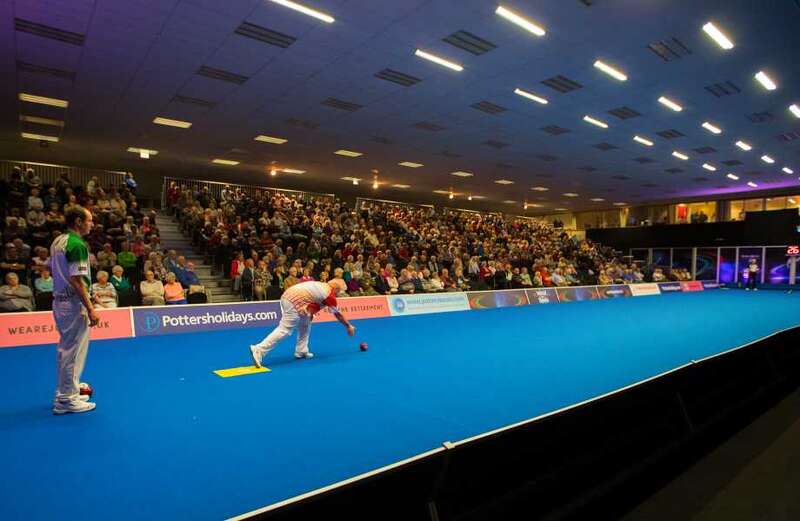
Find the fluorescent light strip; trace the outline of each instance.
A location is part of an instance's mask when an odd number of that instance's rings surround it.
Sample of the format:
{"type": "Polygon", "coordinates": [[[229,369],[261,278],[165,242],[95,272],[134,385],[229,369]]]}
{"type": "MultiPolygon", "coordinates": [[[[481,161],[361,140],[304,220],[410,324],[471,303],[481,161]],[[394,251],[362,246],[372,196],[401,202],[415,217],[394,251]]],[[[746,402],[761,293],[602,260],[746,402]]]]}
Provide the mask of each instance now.
{"type": "Polygon", "coordinates": [[[463,66],[447,60],[426,52],[419,49],[415,49],[415,55],[422,58],[438,64],[448,68],[459,72],[463,70],[463,66]]]}
{"type": "Polygon", "coordinates": [[[34,116],[24,115],[20,115],[18,120],[25,122],[53,126],[63,128],[64,126],[64,121],[34,116]]]}
{"type": "Polygon", "coordinates": [[[503,200],[502,202],[506,204],[515,204],[518,202],[514,200],[503,200]]]}
{"type": "Polygon", "coordinates": [[[402,166],[412,168],[418,168],[423,166],[425,165],[417,163],[405,161],[403,162],[398,163],[399,166],[402,166]]]}
{"type": "Polygon", "coordinates": [[[590,201],[595,202],[602,202],[606,200],[602,198],[601,198],[591,198],[590,201]]]}
{"type": "Polygon", "coordinates": [[[264,135],[260,135],[253,139],[262,142],[270,143],[275,144],[283,144],[287,142],[287,139],[269,136],[264,135]]]}
{"type": "Polygon", "coordinates": [[[731,50],[734,46],[731,40],[716,27],[712,22],[708,22],[702,27],[703,31],[707,33],[720,47],[726,50],[731,50]]]}
{"type": "Polygon", "coordinates": [[[789,108],[789,109],[795,117],[800,118],[800,107],[796,104],[792,104],[789,108]]]}
{"type": "Polygon", "coordinates": [[[514,182],[510,180],[502,179],[497,179],[499,180],[495,180],[494,183],[504,185],[509,185],[514,184],[514,182]]]}
{"type": "Polygon", "coordinates": [[[153,121],[154,124],[156,124],[186,129],[191,127],[193,123],[179,120],[175,120],[161,117],[156,117],[153,121]]]}
{"type": "Polygon", "coordinates": [[[546,99],[526,91],[519,88],[516,88],[514,92],[516,94],[542,104],[546,104],[549,102],[546,99]]]}
{"type": "Polygon", "coordinates": [[[701,166],[705,169],[713,172],[717,170],[717,168],[707,163],[705,163],[701,166]]]}
{"type": "Polygon", "coordinates": [[[751,181],[747,183],[747,185],[753,188],[757,188],[758,186],[759,185],[754,182],[751,181]]]}
{"type": "Polygon", "coordinates": [[[760,71],[755,75],[755,79],[761,83],[766,89],[771,91],[777,89],[777,85],[762,71],[760,71]]]}
{"type": "Polygon", "coordinates": [[[332,23],[336,20],[329,15],[301,5],[291,1],[292,0],[271,0],[272,2],[294,10],[328,23],[332,23]]]}
{"type": "Polygon", "coordinates": [[[498,15],[532,33],[539,37],[543,36],[547,33],[543,28],[502,6],[498,6],[495,12],[498,15]]]}
{"type": "Polygon", "coordinates": [[[305,170],[301,170],[288,168],[285,168],[281,169],[281,172],[291,174],[303,174],[307,172],[305,170]]]}
{"type": "Polygon", "coordinates": [[[641,137],[637,135],[635,135],[633,139],[635,141],[641,144],[648,146],[653,146],[653,142],[647,139],[641,137]]]}
{"type": "Polygon", "coordinates": [[[625,81],[629,78],[623,73],[599,60],[594,61],[594,67],[595,67],[606,73],[611,76],[621,81],[625,81]]]}
{"type": "Polygon", "coordinates": [[[689,158],[690,157],[678,151],[673,151],[672,154],[672,156],[682,160],[688,160],[689,158]]]}
{"type": "Polygon", "coordinates": [[[794,171],[791,169],[787,167],[785,167],[781,170],[786,174],[790,175],[794,174],[794,171]]]}
{"type": "Polygon", "coordinates": [[[475,174],[473,174],[469,172],[459,171],[455,171],[457,172],[451,172],[451,175],[461,177],[471,177],[475,174]]]}
{"type": "Polygon", "coordinates": [[[663,96],[658,99],[660,103],[666,106],[674,111],[679,112],[683,110],[683,107],[679,105],[673,101],[663,96]]]}
{"type": "Polygon", "coordinates": [[[792,198],[789,198],[788,201],[791,204],[797,204],[796,200],[792,198]]]}
{"type": "Polygon", "coordinates": [[[62,108],[68,108],[69,102],[65,100],[41,96],[25,93],[19,93],[19,100],[26,102],[33,103],[62,108]]]}
{"type": "Polygon", "coordinates": [[[334,154],[342,156],[351,157],[358,157],[363,155],[363,153],[348,150],[340,149],[342,150],[337,150],[334,154]]]}
{"type": "Polygon", "coordinates": [[[214,159],[213,158],[212,163],[229,166],[234,166],[239,164],[239,162],[238,161],[234,161],[222,159],[214,159]]]}
{"type": "Polygon", "coordinates": [[[702,125],[702,127],[711,132],[715,134],[721,134],[722,130],[709,122],[705,121],[702,125]]]}
{"type": "Polygon", "coordinates": [[[587,115],[585,115],[583,119],[585,121],[596,126],[600,127],[605,129],[608,128],[608,124],[599,120],[593,118],[587,115]]]}
{"type": "Polygon", "coordinates": [[[20,135],[24,138],[42,141],[55,142],[59,142],[59,137],[31,133],[23,132],[20,135]]]}
{"type": "Polygon", "coordinates": [[[625,202],[614,202],[613,205],[616,206],[624,206],[628,204],[625,202]]]}
{"type": "Polygon", "coordinates": [[[735,143],[737,147],[745,151],[750,151],[753,147],[747,143],[740,140],[735,143]]]}
{"type": "Polygon", "coordinates": [[[404,184],[391,184],[393,185],[389,185],[394,188],[405,189],[410,188],[410,185],[404,184]]]}
{"type": "Polygon", "coordinates": [[[767,155],[763,155],[761,158],[764,162],[769,164],[773,164],[775,161],[774,159],[767,155]]]}
{"type": "Polygon", "coordinates": [[[739,180],[739,177],[732,173],[728,173],[726,177],[733,180],[739,180]]]}
{"type": "Polygon", "coordinates": [[[145,153],[148,155],[157,155],[159,151],[155,150],[147,149],[142,148],[130,147],[127,150],[128,152],[140,154],[145,153]]]}
{"type": "Polygon", "coordinates": [[[541,186],[535,186],[530,189],[534,191],[545,192],[549,190],[549,188],[541,186]]]}
{"type": "Polygon", "coordinates": [[[577,197],[580,195],[576,193],[567,192],[569,193],[563,193],[562,195],[566,197],[570,197],[572,198],[577,197]]]}

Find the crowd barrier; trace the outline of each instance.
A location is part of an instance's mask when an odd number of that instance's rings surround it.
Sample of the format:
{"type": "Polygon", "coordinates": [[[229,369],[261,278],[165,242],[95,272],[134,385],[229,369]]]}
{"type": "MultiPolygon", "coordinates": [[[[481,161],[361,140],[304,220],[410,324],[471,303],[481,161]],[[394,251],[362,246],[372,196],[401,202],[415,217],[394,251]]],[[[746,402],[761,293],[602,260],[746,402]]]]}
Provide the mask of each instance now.
{"type": "MultiPolygon", "coordinates": [[[[581,301],[661,295],[665,293],[707,291],[721,288],[717,282],[678,282],[547,288],[357,297],[339,298],[339,307],[349,318],[354,320],[532,305],[555,304],[581,301]]],[[[93,340],[174,334],[248,327],[266,328],[275,326],[280,321],[281,313],[279,301],[124,308],[99,310],[100,324],[90,332],[93,340]]],[[[58,335],[51,311],[0,314],[0,348],[28,346],[57,343],[58,335]]],[[[336,320],[329,311],[324,310],[315,317],[316,323],[336,320]]]]}

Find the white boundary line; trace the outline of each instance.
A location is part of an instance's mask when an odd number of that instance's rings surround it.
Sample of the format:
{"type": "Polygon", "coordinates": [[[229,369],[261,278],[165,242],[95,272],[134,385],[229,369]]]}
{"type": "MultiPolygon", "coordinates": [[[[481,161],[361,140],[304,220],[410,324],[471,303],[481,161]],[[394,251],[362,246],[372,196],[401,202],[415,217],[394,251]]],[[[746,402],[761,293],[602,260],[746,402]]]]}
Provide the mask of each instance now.
{"type": "Polygon", "coordinates": [[[252,511],[228,519],[225,521],[242,521],[257,515],[272,511],[283,507],[373,476],[404,465],[459,446],[509,430],[545,419],[625,391],[686,368],[739,350],[772,337],[791,330],[800,328],[800,324],[779,330],[736,347],[698,360],[694,360],[672,369],[626,386],[544,414],[455,442],[444,441],[443,448],[435,449],[353,477],[252,511]]]}

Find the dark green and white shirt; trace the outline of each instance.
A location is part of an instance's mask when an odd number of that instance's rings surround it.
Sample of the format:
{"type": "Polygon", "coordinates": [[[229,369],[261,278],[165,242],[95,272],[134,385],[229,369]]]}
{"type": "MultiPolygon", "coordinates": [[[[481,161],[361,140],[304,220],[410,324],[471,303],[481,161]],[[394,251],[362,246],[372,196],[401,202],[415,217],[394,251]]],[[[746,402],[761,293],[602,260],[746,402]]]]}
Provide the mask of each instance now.
{"type": "Polygon", "coordinates": [[[50,250],[50,261],[55,295],[73,296],[74,292],[69,283],[71,276],[82,276],[84,285],[88,289],[91,285],[91,279],[88,247],[85,241],[73,231],[68,231],[54,240],[50,250]]]}

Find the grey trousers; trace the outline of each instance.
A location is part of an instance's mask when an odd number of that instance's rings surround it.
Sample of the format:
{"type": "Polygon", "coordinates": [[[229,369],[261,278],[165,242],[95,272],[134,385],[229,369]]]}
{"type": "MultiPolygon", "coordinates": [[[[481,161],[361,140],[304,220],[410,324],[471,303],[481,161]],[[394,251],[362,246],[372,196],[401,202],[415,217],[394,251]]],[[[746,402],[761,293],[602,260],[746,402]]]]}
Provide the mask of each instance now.
{"type": "Polygon", "coordinates": [[[57,348],[57,386],[55,398],[56,401],[66,402],[78,399],[80,378],[83,371],[88,350],[90,331],[88,316],[85,309],[79,299],[75,298],[68,300],[53,299],[53,314],[60,338],[57,348]]]}

